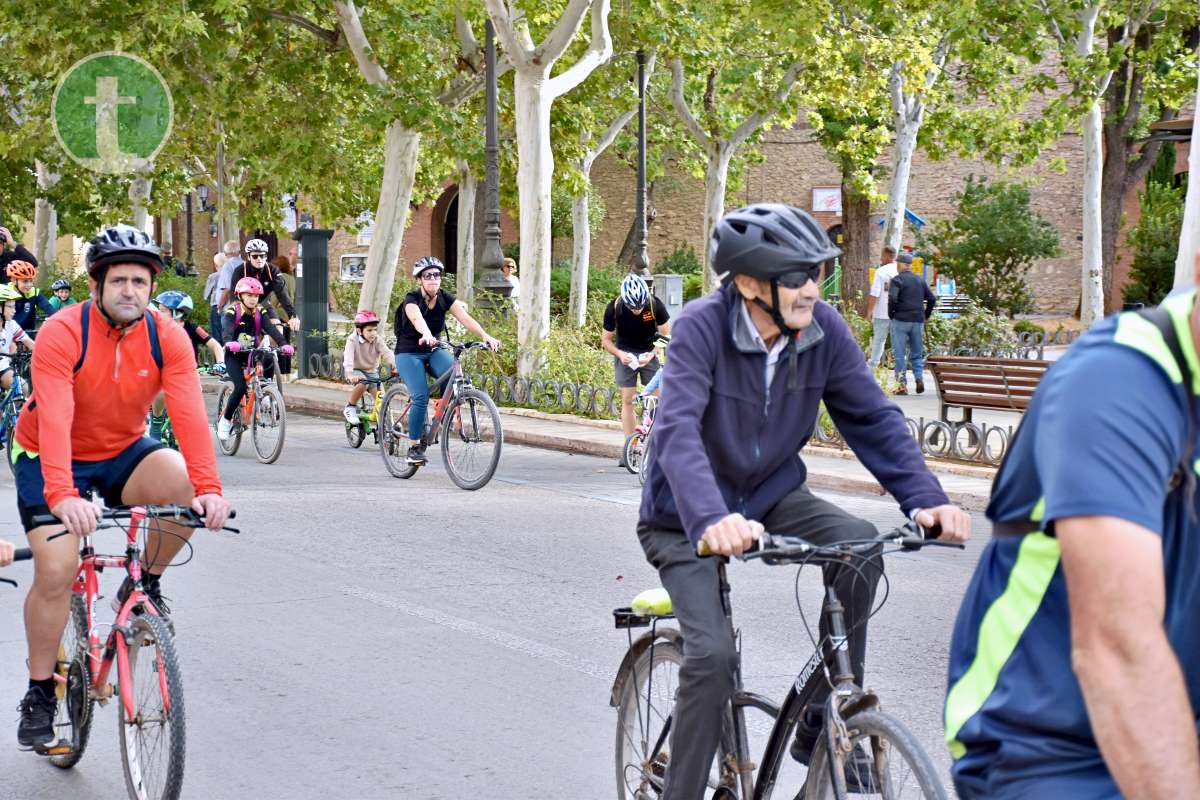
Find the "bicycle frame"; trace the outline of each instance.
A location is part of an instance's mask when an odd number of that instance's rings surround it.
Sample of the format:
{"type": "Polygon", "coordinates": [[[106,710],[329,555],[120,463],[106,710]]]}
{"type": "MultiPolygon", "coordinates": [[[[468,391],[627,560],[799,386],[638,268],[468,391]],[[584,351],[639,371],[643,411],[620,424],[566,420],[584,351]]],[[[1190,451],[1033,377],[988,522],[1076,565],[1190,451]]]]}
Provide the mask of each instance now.
{"type": "MultiPolygon", "coordinates": [[[[116,663],[120,697],[128,720],[136,716],[133,692],[129,689],[131,678],[127,639],[132,633],[128,626],[134,608],[140,605],[151,615],[160,616],[158,611],[141,588],[142,572],[140,552],[137,545],[137,534],[146,516],[145,509],[135,508],[131,514],[126,534],[125,556],[100,555],[95,552],[90,535],[82,537],[80,554],[81,560],[71,592],[83,596],[87,619],[88,639],[87,645],[90,680],[89,692],[103,704],[113,695],[108,679],[112,666],[116,663]],[[95,621],[95,605],[99,595],[97,574],[107,567],[124,569],[135,585],[123,603],[104,641],[100,638],[95,621]]],[[[157,672],[165,710],[170,711],[170,698],[164,671],[159,663],[157,672]]],[[[55,680],[64,684],[67,678],[56,671],[55,680]]],[[[160,651],[156,657],[161,661],[160,651]]]]}
{"type": "MultiPolygon", "coordinates": [[[[730,702],[733,763],[720,764],[722,778],[729,773],[740,790],[738,796],[746,800],[764,800],[773,790],[794,728],[823,685],[831,684],[834,688],[826,702],[824,730],[831,753],[837,752],[835,745],[844,729],[843,718],[878,704],[876,696],[855,686],[848,651],[848,643],[843,607],[832,588],[826,586],[826,604],[823,612],[830,633],[820,640],[816,649],[795,678],[782,704],[744,689],[741,660],[741,636],[733,622],[729,583],[726,576],[726,565],[723,560],[718,566],[719,591],[724,615],[739,654],[735,675],[735,690],[730,702]],[[759,766],[752,760],[744,711],[747,707],[763,712],[775,720],[759,766]]],[[[665,720],[657,740],[647,752],[660,753],[667,743],[673,721],[673,713],[665,720]]],[[[834,796],[845,797],[844,777],[835,768],[837,761],[831,758],[829,762],[836,788],[834,796]]],[[[653,650],[658,640],[657,623],[661,618],[651,618],[648,646],[653,664],[653,650]]],[[[652,695],[652,674],[647,683],[646,696],[652,695]]],[[[627,619],[621,627],[639,624],[627,619]]]]}
{"type": "MultiPolygon", "coordinates": [[[[469,387],[470,383],[462,367],[460,355],[456,354],[452,366],[429,387],[430,395],[440,391],[440,396],[434,401],[432,413],[427,414],[426,431],[422,432],[421,442],[427,446],[439,443],[440,430],[446,410],[451,406],[451,401],[461,393],[462,389],[469,387]]],[[[401,412],[401,418],[407,419],[412,403],[411,398],[401,412]]],[[[381,408],[382,400],[378,400],[379,405],[375,413],[381,408]]]]}
{"type": "Polygon", "coordinates": [[[250,428],[257,396],[257,388],[260,382],[265,380],[264,376],[263,359],[269,357],[274,360],[275,356],[274,351],[268,348],[256,347],[251,350],[244,373],[246,385],[246,393],[241,405],[242,417],[242,428],[250,428]]]}
{"type": "Polygon", "coordinates": [[[8,413],[16,401],[24,398],[23,389],[19,372],[13,368],[13,383],[0,402],[3,411],[0,420],[0,430],[10,435],[14,431],[18,412],[8,413]]]}

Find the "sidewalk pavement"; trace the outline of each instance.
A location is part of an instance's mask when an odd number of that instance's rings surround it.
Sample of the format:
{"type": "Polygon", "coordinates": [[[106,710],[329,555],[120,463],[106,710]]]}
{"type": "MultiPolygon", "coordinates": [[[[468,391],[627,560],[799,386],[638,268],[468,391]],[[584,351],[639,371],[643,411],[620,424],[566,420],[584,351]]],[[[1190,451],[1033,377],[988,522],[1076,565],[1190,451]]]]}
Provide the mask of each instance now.
{"type": "MultiPolygon", "coordinates": [[[[613,459],[614,466],[623,449],[624,437],[618,422],[542,412],[530,409],[502,407],[504,438],[509,443],[613,459]]],[[[811,444],[802,453],[808,471],[808,483],[811,487],[851,493],[887,494],[850,452],[811,444]]],[[[928,460],[929,467],[937,476],[951,501],[970,511],[982,511],[987,503],[995,470],[987,467],[928,460]]],[[[348,385],[323,380],[301,379],[284,384],[285,400],[289,409],[322,416],[336,417],[339,421],[350,392],[348,385]]],[[[220,384],[217,379],[205,378],[202,382],[206,393],[216,393],[220,384]]],[[[936,392],[932,397],[933,414],[924,414],[928,420],[937,418],[936,392]]],[[[900,405],[909,416],[920,416],[921,412],[900,405]]],[[[929,391],[924,395],[899,400],[916,399],[928,403],[929,391]]],[[[1015,425],[1019,418],[1013,414],[1009,424],[1015,425]]]]}

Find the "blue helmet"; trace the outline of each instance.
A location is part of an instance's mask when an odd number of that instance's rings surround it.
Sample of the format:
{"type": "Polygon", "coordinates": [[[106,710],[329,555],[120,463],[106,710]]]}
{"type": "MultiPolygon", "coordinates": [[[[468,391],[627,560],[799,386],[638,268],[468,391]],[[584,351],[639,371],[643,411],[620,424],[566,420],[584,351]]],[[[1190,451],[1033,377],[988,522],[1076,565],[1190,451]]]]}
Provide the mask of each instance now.
{"type": "Polygon", "coordinates": [[[169,290],[161,293],[155,298],[155,302],[161,307],[173,312],[178,311],[186,313],[191,312],[194,308],[194,304],[192,299],[187,293],[177,290],[169,290]]]}
{"type": "Polygon", "coordinates": [[[54,281],[51,286],[51,290],[56,292],[62,289],[71,290],[71,285],[68,280],[60,278],[54,281]]]}
{"type": "Polygon", "coordinates": [[[630,273],[622,281],[620,293],[623,304],[634,309],[639,309],[645,306],[649,298],[649,289],[645,281],[638,275],[630,273]]]}

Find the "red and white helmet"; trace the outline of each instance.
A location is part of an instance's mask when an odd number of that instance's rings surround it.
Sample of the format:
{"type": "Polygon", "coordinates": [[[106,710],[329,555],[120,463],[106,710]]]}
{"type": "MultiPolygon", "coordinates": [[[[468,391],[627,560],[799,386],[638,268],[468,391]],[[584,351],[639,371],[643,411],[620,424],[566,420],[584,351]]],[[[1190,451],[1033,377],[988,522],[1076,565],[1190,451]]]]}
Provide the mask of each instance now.
{"type": "Polygon", "coordinates": [[[352,324],[358,327],[362,327],[373,324],[378,325],[380,320],[376,313],[367,309],[357,311],[352,324]]]}
{"type": "Polygon", "coordinates": [[[262,296],[263,292],[263,287],[260,281],[252,277],[244,277],[238,281],[235,287],[234,294],[239,296],[246,293],[262,296]]]}

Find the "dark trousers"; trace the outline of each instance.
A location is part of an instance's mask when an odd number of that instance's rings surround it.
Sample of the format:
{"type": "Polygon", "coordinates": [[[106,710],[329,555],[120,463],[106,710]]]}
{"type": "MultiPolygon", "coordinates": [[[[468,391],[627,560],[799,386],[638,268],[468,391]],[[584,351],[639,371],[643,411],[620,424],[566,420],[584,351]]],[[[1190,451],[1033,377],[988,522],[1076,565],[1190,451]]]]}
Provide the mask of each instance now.
{"type": "MultiPolygon", "coordinates": [[[[696,800],[702,797],[720,736],[726,706],[735,688],[738,653],[721,606],[716,558],[699,558],[684,532],[639,526],[638,535],[649,562],[658,570],[663,587],[668,591],[682,635],[684,656],[675,703],[669,763],[663,800],[696,800]]],[[[787,495],[761,520],[768,532],[801,536],[817,545],[872,538],[878,533],[873,525],[812,494],[804,485],[787,495]]],[[[883,563],[876,557],[872,567],[860,565],[858,571],[841,566],[824,566],[824,585],[833,587],[846,612],[850,659],[857,682],[862,684],[866,644],[866,626],[883,563]]],[[[823,702],[828,695],[828,689],[817,698],[823,702]]],[[[827,633],[822,619],[821,636],[827,633]]],[[[791,601],[781,597],[781,606],[791,601]]]]}
{"type": "MultiPolygon", "coordinates": [[[[289,375],[292,370],[292,357],[281,352],[278,357],[281,373],[285,376],[289,375]]],[[[290,326],[286,324],[281,324],[280,326],[285,341],[288,345],[292,343],[293,332],[290,326]]]]}
{"type": "MultiPolygon", "coordinates": [[[[247,387],[245,376],[246,363],[249,356],[244,353],[231,353],[227,351],[225,355],[226,377],[233,383],[233,390],[230,394],[223,415],[225,419],[232,420],[235,412],[246,395],[247,387]]],[[[263,373],[265,378],[274,378],[274,361],[266,358],[263,362],[263,373]]],[[[250,420],[243,420],[244,425],[249,426],[250,420]]]]}
{"type": "Polygon", "coordinates": [[[209,333],[219,344],[224,344],[220,310],[217,305],[210,306],[209,333]]]}

